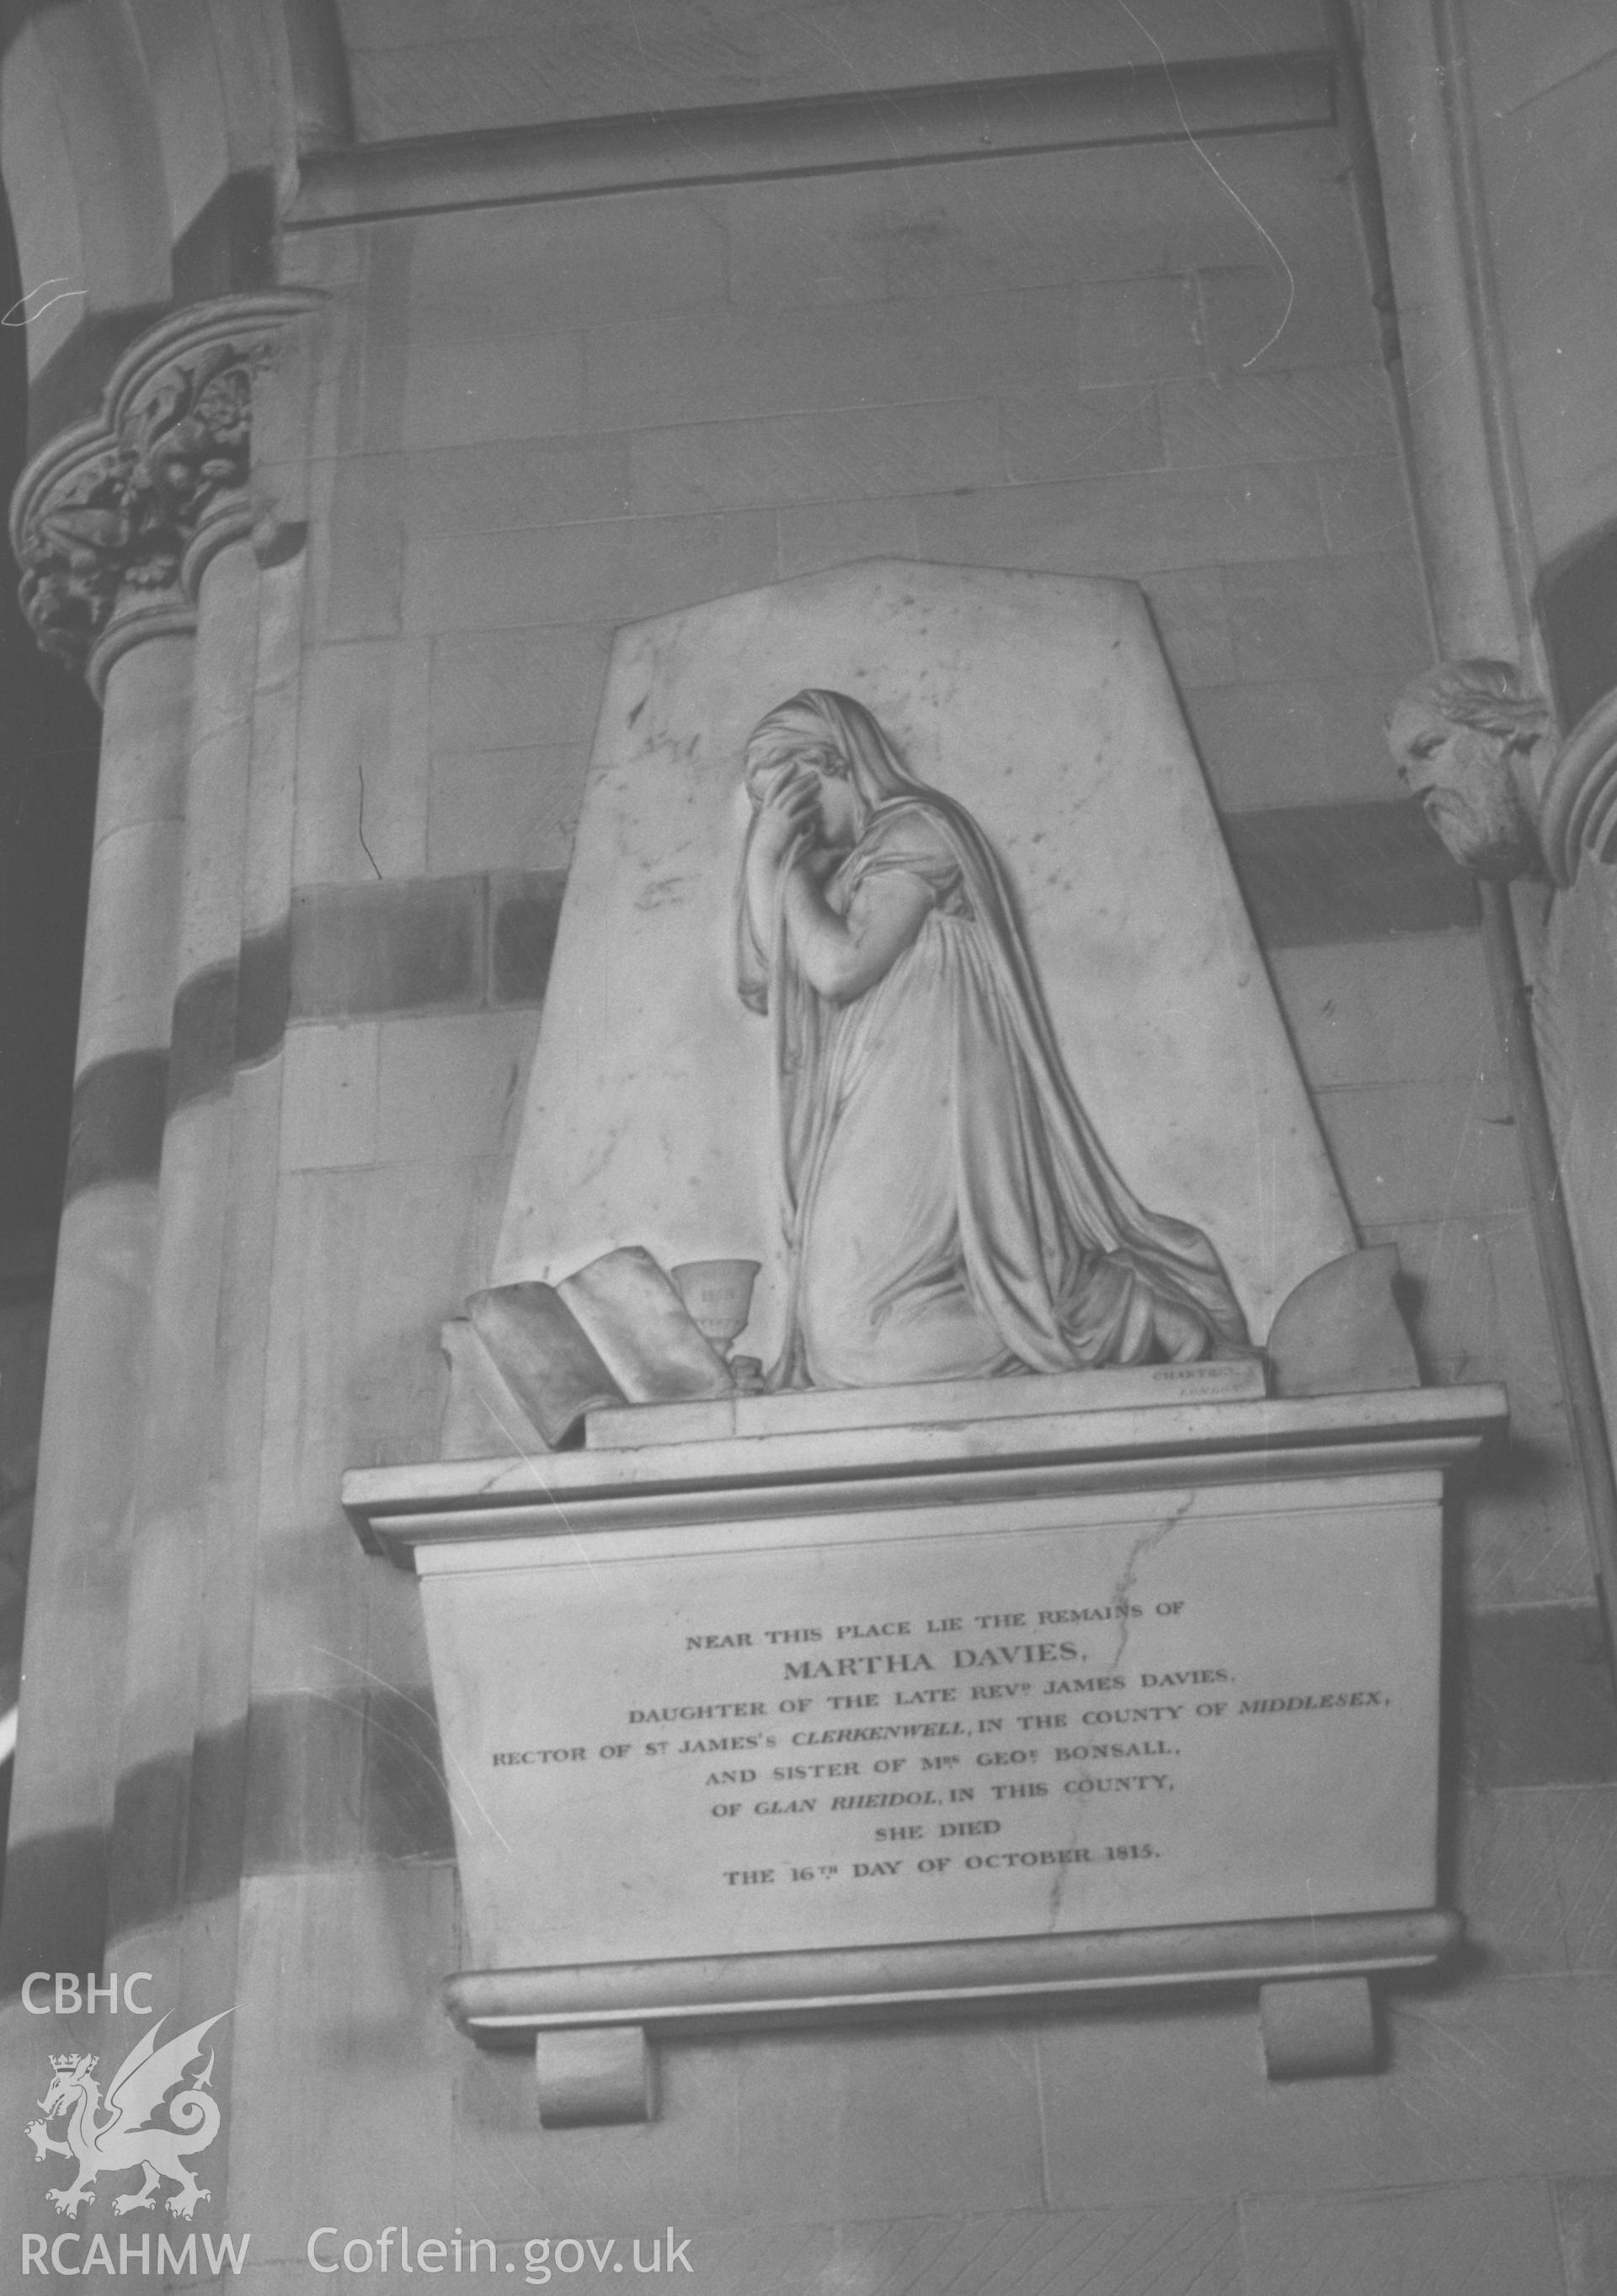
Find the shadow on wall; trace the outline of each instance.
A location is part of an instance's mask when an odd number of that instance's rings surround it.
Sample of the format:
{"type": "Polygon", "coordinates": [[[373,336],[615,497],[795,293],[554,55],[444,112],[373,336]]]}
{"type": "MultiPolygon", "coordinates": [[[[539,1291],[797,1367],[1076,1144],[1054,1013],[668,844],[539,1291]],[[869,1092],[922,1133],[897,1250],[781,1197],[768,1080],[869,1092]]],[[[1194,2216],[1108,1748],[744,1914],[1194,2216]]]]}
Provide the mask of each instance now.
{"type": "Polygon", "coordinates": [[[4,1888],[4,1843],[9,1811],[21,1664],[25,1588],[32,1520],[51,1278],[49,1237],[8,1248],[0,1261],[0,1892],[4,1888]]]}
{"type": "Polygon", "coordinates": [[[76,4],[76,0],[0,0],[0,54],[12,43],[31,18],[45,12],[52,7],[76,4]]]}
{"type": "MultiPolygon", "coordinates": [[[[40,652],[16,603],[18,571],[6,537],[0,541],[0,1237],[55,1229],[65,1162],[100,731],[99,715],[83,682],[40,652]]],[[[25,457],[28,384],[25,327],[14,323],[0,325],[0,484],[8,501],[25,457]]],[[[0,214],[0,313],[14,309],[22,291],[8,215],[0,214]]]]}
{"type": "MultiPolygon", "coordinates": [[[[68,1143],[99,739],[99,716],[83,683],[40,653],[16,603],[17,571],[6,538],[0,535],[0,1888],[12,1767],[9,1741],[14,1730],[51,1274],[68,1143]]],[[[0,326],[0,486],[8,500],[26,454],[28,383],[25,326],[12,318],[0,326]]],[[[11,220],[0,199],[0,313],[13,313],[22,293],[11,220]]],[[[11,39],[27,11],[13,5],[0,15],[0,38],[11,39]]]]}

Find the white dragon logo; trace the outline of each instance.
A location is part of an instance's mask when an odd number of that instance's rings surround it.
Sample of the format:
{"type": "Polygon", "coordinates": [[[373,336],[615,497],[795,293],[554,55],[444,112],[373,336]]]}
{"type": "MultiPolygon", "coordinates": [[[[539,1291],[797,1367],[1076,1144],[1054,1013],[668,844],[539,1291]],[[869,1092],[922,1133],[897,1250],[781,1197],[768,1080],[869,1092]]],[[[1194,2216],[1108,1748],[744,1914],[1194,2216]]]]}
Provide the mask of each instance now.
{"type": "Polygon", "coordinates": [[[165,2202],[171,2215],[187,2219],[209,2191],[199,2185],[183,2156],[207,2149],[219,2131],[221,2110],[208,2090],[215,2062],[211,2052],[201,2074],[168,2105],[171,2127],[152,2124],[151,2118],[201,2053],[201,2038],[228,2011],[204,2021],[159,2047],[156,2040],[167,2016],[159,2018],[127,2057],[109,2084],[104,2103],[94,2076],[95,2055],[52,2056],[53,2079],[39,2106],[44,2118],[26,2124],[39,2162],[52,2152],[79,2161],[74,2183],[49,2192],[58,2211],[75,2218],[82,2202],[94,2201],[94,2183],[98,2175],[141,2168],[145,2179],[139,2189],[114,2199],[114,2215],[152,2206],[165,2177],[180,2187],[165,2202]],[[48,2135],[48,2122],[62,2113],[70,2115],[66,2142],[48,2135]]]}

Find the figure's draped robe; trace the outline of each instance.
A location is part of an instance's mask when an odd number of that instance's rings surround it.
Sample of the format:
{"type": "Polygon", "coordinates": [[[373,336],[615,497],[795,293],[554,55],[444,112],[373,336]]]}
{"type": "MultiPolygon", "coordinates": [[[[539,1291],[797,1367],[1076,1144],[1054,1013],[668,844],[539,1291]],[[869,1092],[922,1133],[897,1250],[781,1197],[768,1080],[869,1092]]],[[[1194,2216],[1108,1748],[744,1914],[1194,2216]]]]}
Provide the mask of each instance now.
{"type": "Polygon", "coordinates": [[[789,1280],[785,1337],[770,1386],[860,1386],[1108,1365],[1248,1351],[1244,1321],[1214,1249],[1199,1229],[1142,1208],[1112,1167],[1071,1086],[997,862],[966,810],[932,792],[881,803],[824,893],[840,915],[876,873],[900,870],[926,887],[932,901],[916,936],[874,987],[841,1005],[821,997],[796,964],[778,904],[771,950],[762,951],[743,911],[739,986],[746,1003],[769,1013],[789,1280]]]}

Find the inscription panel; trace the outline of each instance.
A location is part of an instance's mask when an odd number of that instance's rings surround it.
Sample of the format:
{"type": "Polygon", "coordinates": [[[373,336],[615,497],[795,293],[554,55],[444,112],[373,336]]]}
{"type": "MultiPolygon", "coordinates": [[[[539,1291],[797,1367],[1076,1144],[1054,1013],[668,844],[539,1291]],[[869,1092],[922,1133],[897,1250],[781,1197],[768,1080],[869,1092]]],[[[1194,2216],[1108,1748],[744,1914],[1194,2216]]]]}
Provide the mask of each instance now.
{"type": "Polygon", "coordinates": [[[1426,1906],[1434,1894],[1440,1533],[1434,1473],[1047,1501],[420,1550],[426,1613],[475,1966],[539,1965],[1037,1934],[1426,1906]]]}

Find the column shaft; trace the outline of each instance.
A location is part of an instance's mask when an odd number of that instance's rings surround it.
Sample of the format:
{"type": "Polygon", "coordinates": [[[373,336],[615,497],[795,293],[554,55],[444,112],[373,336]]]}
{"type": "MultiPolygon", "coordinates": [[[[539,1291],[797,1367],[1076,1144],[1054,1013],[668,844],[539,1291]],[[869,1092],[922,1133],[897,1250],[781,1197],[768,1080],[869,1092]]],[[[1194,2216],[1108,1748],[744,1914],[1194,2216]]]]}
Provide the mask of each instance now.
{"type": "MultiPolygon", "coordinates": [[[[1473,181],[1464,20],[1449,0],[1399,0],[1367,12],[1365,62],[1381,167],[1403,347],[1403,403],[1432,615],[1439,650],[1445,657],[1532,658],[1537,637],[1527,617],[1532,553],[1520,480],[1508,382],[1497,355],[1485,231],[1473,181]]],[[[1510,897],[1502,886],[1482,886],[1482,931],[1501,1046],[1506,1054],[1557,1362],[1583,1489],[1592,1565],[1605,1598],[1609,1641],[1617,1572],[1617,1479],[1561,1177],[1542,1086],[1510,897]]],[[[1552,955],[1568,907],[1564,900],[1549,937],[1551,964],[1540,994],[1540,1023],[1566,991],[1552,955]]],[[[1610,1207],[1601,1202],[1584,1255],[1598,1270],[1610,1207]]]]}
{"type": "Polygon", "coordinates": [[[123,1660],[128,1517],[143,1406],[169,1021],[175,988],[184,785],[190,710],[192,639],[174,632],[148,638],[114,660],[107,677],[67,1196],[60,1232],[29,1579],[19,1747],[0,1949],[0,1988],[36,1967],[93,1967],[100,1956],[105,1914],[104,1836],[112,1811],[123,1660]]]}
{"type": "Polygon", "coordinates": [[[1467,295],[1467,264],[1444,94],[1444,60],[1440,51],[1431,0],[1397,0],[1367,12],[1365,68],[1384,197],[1402,352],[1404,398],[1421,542],[1439,646],[1446,656],[1514,654],[1520,641],[1489,451],[1484,381],[1467,295]]]}
{"type": "Polygon", "coordinates": [[[221,1513],[220,1286],[231,1160],[231,1096],[258,614],[259,569],[244,539],[225,545],[201,578],[173,1058],[160,1191],[150,1351],[130,1561],[118,1791],[109,1874],[110,1931],[114,1937],[162,1920],[183,1903],[205,1638],[215,1631],[231,1636],[237,1588],[209,1571],[221,1513]]]}

